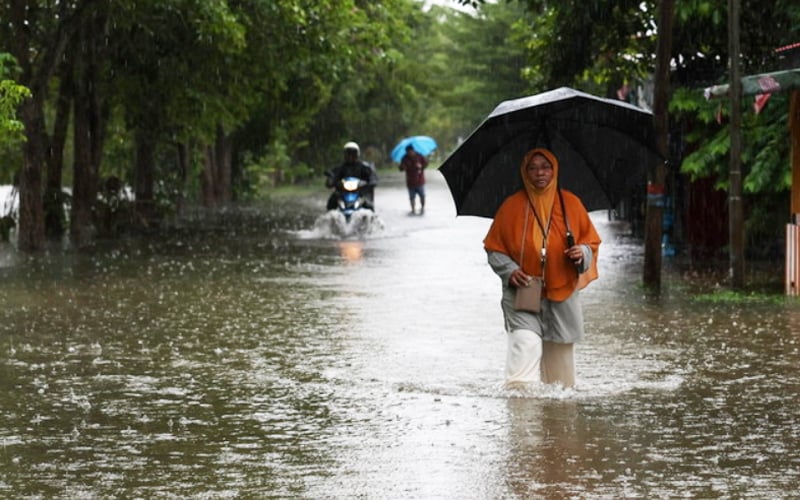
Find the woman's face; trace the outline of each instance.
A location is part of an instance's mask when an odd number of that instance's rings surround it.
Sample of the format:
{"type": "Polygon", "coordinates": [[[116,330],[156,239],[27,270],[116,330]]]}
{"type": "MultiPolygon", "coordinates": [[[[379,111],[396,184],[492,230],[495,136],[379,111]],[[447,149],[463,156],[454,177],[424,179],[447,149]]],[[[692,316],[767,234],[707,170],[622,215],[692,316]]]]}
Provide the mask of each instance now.
{"type": "Polygon", "coordinates": [[[552,164],[547,159],[545,156],[536,153],[526,167],[527,174],[530,181],[536,188],[541,189],[545,188],[552,181],[554,173],[552,164]]]}

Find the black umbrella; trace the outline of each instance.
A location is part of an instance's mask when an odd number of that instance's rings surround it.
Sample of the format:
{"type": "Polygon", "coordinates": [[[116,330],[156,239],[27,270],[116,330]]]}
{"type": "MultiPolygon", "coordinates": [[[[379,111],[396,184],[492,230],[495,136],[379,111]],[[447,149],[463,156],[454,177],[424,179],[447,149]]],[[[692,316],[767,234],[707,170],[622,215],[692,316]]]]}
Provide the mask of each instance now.
{"type": "Polygon", "coordinates": [[[553,151],[559,161],[559,186],[578,194],[588,211],[613,207],[629,193],[639,189],[643,193],[648,169],[664,160],[657,151],[652,116],[650,112],[621,101],[602,98],[565,87],[527,97],[501,102],[472,133],[444,162],[439,169],[445,177],[455,202],[458,215],[472,215],[492,218],[504,199],[522,187],[519,167],[525,153],[535,147],[546,147],[553,151]]]}

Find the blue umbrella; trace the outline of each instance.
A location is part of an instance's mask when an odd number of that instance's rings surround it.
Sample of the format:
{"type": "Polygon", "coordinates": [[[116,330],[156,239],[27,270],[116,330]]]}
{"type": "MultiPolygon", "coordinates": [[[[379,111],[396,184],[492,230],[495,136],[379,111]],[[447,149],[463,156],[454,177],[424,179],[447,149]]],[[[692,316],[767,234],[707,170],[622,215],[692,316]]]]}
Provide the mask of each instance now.
{"type": "Polygon", "coordinates": [[[413,146],[415,150],[422,155],[426,156],[432,152],[438,147],[436,142],[433,138],[426,136],[411,136],[403,139],[394,147],[391,153],[392,160],[399,163],[405,154],[407,145],[413,146]]]}

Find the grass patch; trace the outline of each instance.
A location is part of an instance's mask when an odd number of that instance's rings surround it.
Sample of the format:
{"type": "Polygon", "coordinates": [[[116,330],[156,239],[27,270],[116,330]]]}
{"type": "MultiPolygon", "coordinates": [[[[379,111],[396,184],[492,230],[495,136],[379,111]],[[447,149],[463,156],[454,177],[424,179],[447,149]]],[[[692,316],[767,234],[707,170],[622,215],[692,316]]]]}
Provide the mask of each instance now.
{"type": "Polygon", "coordinates": [[[777,305],[787,302],[787,297],[773,292],[769,292],[749,290],[744,290],[740,291],[728,289],[722,289],[709,293],[699,293],[691,296],[692,301],[703,303],[718,304],[770,304],[777,305]]]}

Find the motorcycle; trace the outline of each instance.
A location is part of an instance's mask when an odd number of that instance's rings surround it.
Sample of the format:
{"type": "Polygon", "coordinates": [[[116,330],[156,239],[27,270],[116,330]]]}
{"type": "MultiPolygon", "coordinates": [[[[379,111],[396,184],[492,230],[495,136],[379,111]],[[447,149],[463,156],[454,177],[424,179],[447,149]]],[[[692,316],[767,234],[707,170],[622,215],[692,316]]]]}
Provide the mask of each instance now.
{"type": "Polygon", "coordinates": [[[374,206],[370,194],[371,186],[368,186],[368,182],[357,177],[345,177],[338,182],[336,191],[332,193],[328,203],[328,211],[317,219],[314,229],[322,234],[332,235],[340,238],[361,237],[378,232],[383,229],[383,224],[379,217],[374,213],[374,206]]]}
{"type": "Polygon", "coordinates": [[[337,205],[339,212],[345,217],[345,222],[349,223],[354,214],[360,210],[365,210],[374,211],[371,201],[365,194],[365,187],[368,183],[362,179],[355,177],[346,177],[341,180],[337,192],[338,196],[337,205]]]}

